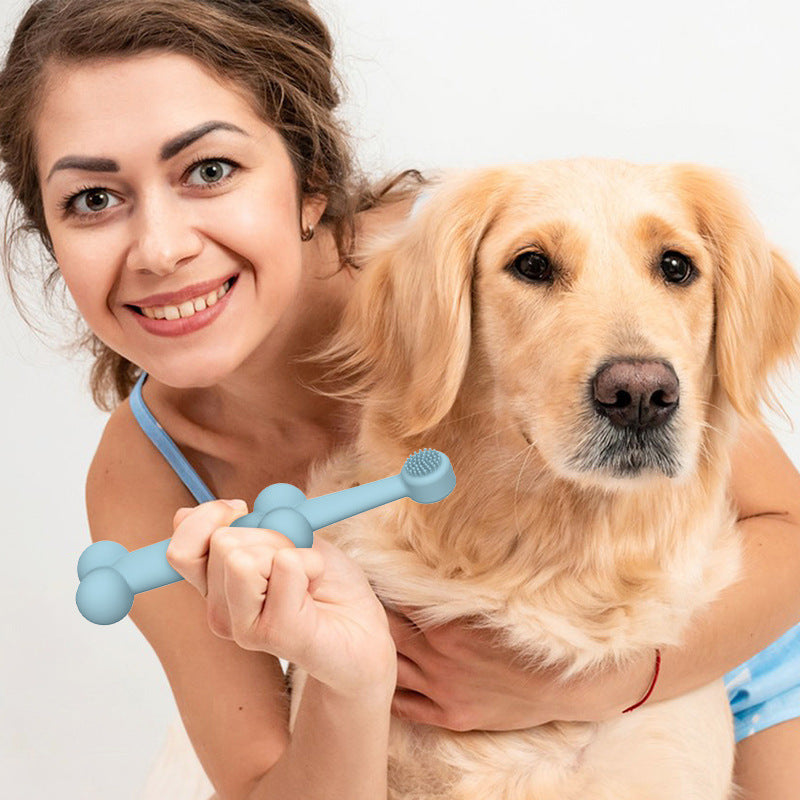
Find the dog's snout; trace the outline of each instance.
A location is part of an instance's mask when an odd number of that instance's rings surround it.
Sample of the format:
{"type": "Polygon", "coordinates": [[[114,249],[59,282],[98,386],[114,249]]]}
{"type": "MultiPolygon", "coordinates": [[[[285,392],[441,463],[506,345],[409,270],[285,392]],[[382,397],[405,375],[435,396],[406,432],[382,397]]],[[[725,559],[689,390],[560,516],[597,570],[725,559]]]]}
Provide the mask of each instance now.
{"type": "Polygon", "coordinates": [[[599,369],[592,380],[595,410],[599,414],[607,417],[615,426],[630,428],[651,428],[661,426],[671,417],[678,405],[679,397],[679,381],[673,368],[666,362],[654,360],[618,360],[599,369]]]}

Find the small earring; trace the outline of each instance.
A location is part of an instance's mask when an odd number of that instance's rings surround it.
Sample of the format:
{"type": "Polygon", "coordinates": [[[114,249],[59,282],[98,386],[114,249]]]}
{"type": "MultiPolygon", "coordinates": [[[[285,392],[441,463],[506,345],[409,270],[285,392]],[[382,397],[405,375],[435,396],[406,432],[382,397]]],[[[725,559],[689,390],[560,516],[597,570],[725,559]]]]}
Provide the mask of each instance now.
{"type": "Polygon", "coordinates": [[[314,228],[311,224],[305,229],[301,230],[301,241],[306,242],[312,239],[314,235],[314,228]]]}

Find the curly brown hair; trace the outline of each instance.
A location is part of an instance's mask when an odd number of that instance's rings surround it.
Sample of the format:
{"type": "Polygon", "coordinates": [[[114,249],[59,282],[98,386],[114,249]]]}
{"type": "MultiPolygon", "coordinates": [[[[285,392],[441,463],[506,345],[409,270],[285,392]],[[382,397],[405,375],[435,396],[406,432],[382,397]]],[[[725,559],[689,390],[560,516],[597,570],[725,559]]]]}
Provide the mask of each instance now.
{"type": "MultiPolygon", "coordinates": [[[[353,241],[355,213],[381,203],[388,196],[411,191],[409,184],[423,181],[417,170],[407,170],[375,186],[356,170],[346,131],[334,113],[341,100],[341,81],[333,65],[333,41],[323,21],[305,0],[53,0],[37,0],[28,7],[14,33],[0,77],[0,179],[9,185],[12,203],[8,206],[2,252],[3,269],[14,302],[26,323],[36,329],[14,285],[14,276],[23,274],[22,260],[15,263],[14,250],[22,236],[32,235],[47,253],[37,275],[48,303],[59,284],[63,288],[45,218],[36,165],[36,144],[33,127],[41,106],[49,65],[77,65],[95,59],[159,50],[191,56],[224,80],[232,81],[246,91],[257,114],[281,134],[293,162],[301,195],[324,195],[328,202],[320,223],[329,226],[344,263],[353,241]]],[[[95,403],[106,412],[128,396],[141,369],[106,346],[76,316],[76,338],[67,346],[73,350],[87,349],[93,357],[89,386],[95,403]]]]}

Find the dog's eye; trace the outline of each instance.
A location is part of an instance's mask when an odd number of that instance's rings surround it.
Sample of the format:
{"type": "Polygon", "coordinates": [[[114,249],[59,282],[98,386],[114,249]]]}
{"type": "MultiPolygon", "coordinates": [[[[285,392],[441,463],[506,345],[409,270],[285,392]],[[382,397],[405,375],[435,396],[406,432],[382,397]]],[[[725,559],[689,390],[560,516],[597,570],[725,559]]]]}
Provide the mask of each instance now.
{"type": "Polygon", "coordinates": [[[509,266],[512,271],[529,280],[536,281],[549,281],[552,277],[553,270],[552,265],[549,260],[543,253],[536,251],[529,251],[521,254],[514,259],[509,266]]]}
{"type": "Polygon", "coordinates": [[[695,274],[695,269],[690,259],[686,256],[676,251],[666,251],[661,258],[661,270],[667,280],[672,283],[683,284],[688,283],[695,274]]]}

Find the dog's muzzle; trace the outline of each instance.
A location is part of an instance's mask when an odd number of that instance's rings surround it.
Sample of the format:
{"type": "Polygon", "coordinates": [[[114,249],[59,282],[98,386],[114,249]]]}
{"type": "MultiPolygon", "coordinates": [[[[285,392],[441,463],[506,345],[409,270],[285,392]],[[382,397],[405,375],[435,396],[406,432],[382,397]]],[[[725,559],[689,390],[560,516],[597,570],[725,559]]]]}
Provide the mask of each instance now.
{"type": "Polygon", "coordinates": [[[570,459],[571,466],[582,471],[603,470],[619,477],[634,477],[644,470],[655,470],[669,477],[675,476],[680,468],[677,452],[677,440],[671,422],[679,405],[679,380],[672,366],[664,360],[619,358],[603,363],[589,382],[589,407],[587,423],[592,433],[584,439],[580,448],[570,459]]]}

